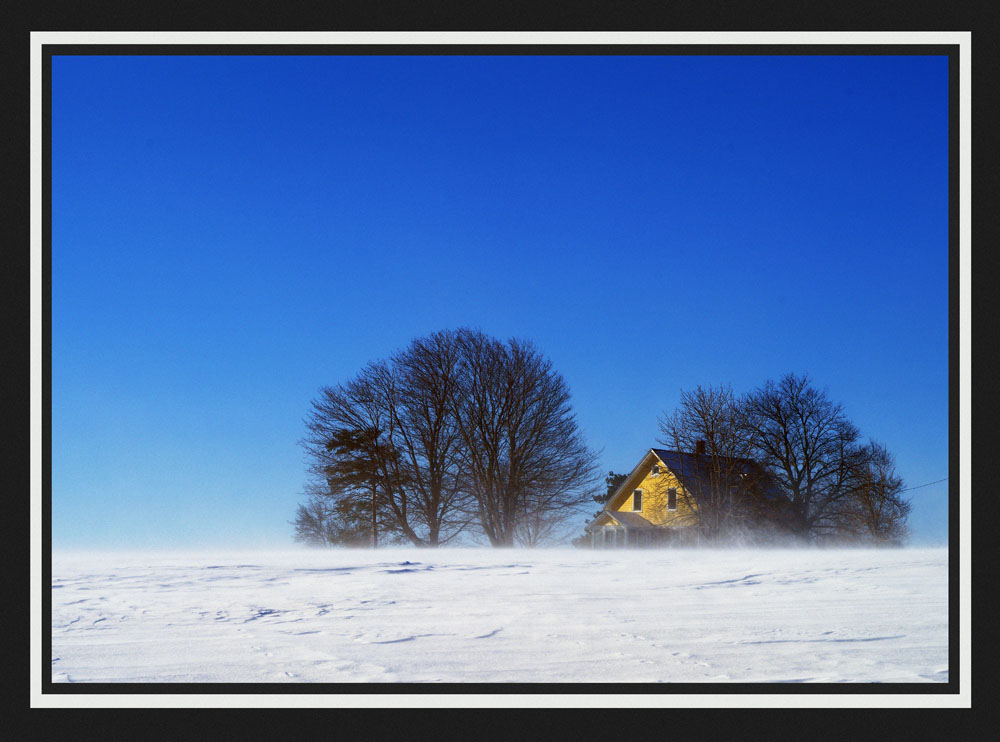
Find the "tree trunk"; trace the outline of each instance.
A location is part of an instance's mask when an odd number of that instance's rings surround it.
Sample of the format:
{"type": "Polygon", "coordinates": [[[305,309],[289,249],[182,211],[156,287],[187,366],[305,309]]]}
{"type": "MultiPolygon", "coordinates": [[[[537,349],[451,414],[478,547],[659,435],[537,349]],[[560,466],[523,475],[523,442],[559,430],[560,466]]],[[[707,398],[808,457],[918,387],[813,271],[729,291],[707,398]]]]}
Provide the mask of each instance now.
{"type": "Polygon", "coordinates": [[[372,490],[371,528],[372,548],[376,549],[378,544],[377,535],[376,508],[376,489],[373,485],[372,490]]]}

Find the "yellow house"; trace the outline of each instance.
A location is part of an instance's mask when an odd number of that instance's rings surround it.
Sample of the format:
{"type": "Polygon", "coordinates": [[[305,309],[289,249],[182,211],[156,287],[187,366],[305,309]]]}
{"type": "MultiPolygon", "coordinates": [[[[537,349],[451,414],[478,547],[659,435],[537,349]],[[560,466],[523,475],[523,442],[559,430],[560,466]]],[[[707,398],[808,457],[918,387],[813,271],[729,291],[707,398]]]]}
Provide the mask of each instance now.
{"type": "MultiPolygon", "coordinates": [[[[603,511],[584,528],[591,538],[591,547],[608,547],[643,546],[666,541],[697,542],[700,524],[698,499],[710,489],[704,445],[700,441],[696,452],[691,453],[651,448],[606,503],[603,511]]],[[[733,476],[742,478],[748,476],[759,477],[761,470],[753,461],[736,458],[733,476]]],[[[780,507],[788,501],[769,485],[758,499],[780,507]]]]}

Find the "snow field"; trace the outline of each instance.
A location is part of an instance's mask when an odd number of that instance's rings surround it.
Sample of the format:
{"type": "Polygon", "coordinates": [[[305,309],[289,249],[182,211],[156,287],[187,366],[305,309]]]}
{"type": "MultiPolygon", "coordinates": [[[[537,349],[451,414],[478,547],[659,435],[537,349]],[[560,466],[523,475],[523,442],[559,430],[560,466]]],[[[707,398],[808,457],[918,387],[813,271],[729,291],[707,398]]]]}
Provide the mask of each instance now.
{"type": "Polygon", "coordinates": [[[947,680],[947,550],[941,549],[834,550],[501,550],[463,549],[305,550],[268,553],[209,553],[53,554],[52,611],[53,681],[71,682],[930,682],[947,680]]]}

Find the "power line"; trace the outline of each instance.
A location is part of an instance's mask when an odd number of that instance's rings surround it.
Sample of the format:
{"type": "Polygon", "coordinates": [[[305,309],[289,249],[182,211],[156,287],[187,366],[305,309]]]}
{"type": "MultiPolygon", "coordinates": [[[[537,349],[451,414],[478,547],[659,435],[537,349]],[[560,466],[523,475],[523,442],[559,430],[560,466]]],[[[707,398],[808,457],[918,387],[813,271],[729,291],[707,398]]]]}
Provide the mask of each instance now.
{"type": "Polygon", "coordinates": [[[947,481],[949,477],[944,477],[946,478],[941,479],[928,483],[900,490],[900,493],[917,489],[925,487],[942,482],[947,481]]]}

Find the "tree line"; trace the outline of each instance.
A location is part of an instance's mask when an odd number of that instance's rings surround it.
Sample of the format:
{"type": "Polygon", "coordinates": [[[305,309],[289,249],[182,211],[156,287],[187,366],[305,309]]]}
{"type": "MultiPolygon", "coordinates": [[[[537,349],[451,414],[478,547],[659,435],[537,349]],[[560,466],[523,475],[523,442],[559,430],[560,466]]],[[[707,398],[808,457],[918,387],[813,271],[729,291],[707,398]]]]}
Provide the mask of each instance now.
{"type": "MultiPolygon", "coordinates": [[[[706,541],[761,540],[787,535],[817,543],[859,542],[881,544],[900,544],[907,538],[910,503],[903,495],[905,483],[896,471],[894,456],[882,442],[863,439],[859,428],[848,418],[842,406],[830,399],[826,391],[817,389],[806,375],[787,374],[778,381],[769,380],[750,392],[738,397],[729,386],[701,387],[681,392],[679,407],[660,416],[658,444],[675,451],[704,453],[679,460],[688,485],[683,495],[698,503],[685,517],[706,541]]],[[[626,476],[609,472],[606,491],[593,499],[606,503],[626,476]]]]}
{"type": "Polygon", "coordinates": [[[294,524],[297,540],[318,544],[408,543],[433,547],[454,541],[463,533],[483,536],[494,546],[535,545],[559,535],[571,517],[598,491],[597,454],[586,446],[573,414],[567,382],[531,342],[518,339],[500,340],[466,328],[437,332],[417,340],[389,358],[367,364],[355,377],[339,385],[321,389],[306,418],[307,435],[302,442],[308,461],[307,501],[299,506],[294,524]]]}
{"type": "MultiPolygon", "coordinates": [[[[404,543],[432,547],[453,542],[464,534],[488,540],[493,546],[534,545],[560,538],[588,502],[605,503],[626,477],[611,471],[602,486],[597,455],[584,441],[574,416],[567,382],[531,342],[518,339],[500,340],[464,327],[419,337],[391,357],[367,364],[356,376],[338,385],[322,388],[309,407],[303,444],[309,465],[305,496],[294,521],[296,540],[317,544],[370,545],[404,543]]],[[[900,543],[907,537],[910,506],[892,454],[880,441],[865,440],[843,409],[804,375],[788,374],[739,396],[726,386],[681,390],[679,407],[660,416],[658,443],[668,450],[701,454],[678,459],[686,483],[682,495],[697,505],[685,517],[708,543],[788,535],[819,543],[844,542],[900,543]]]]}

